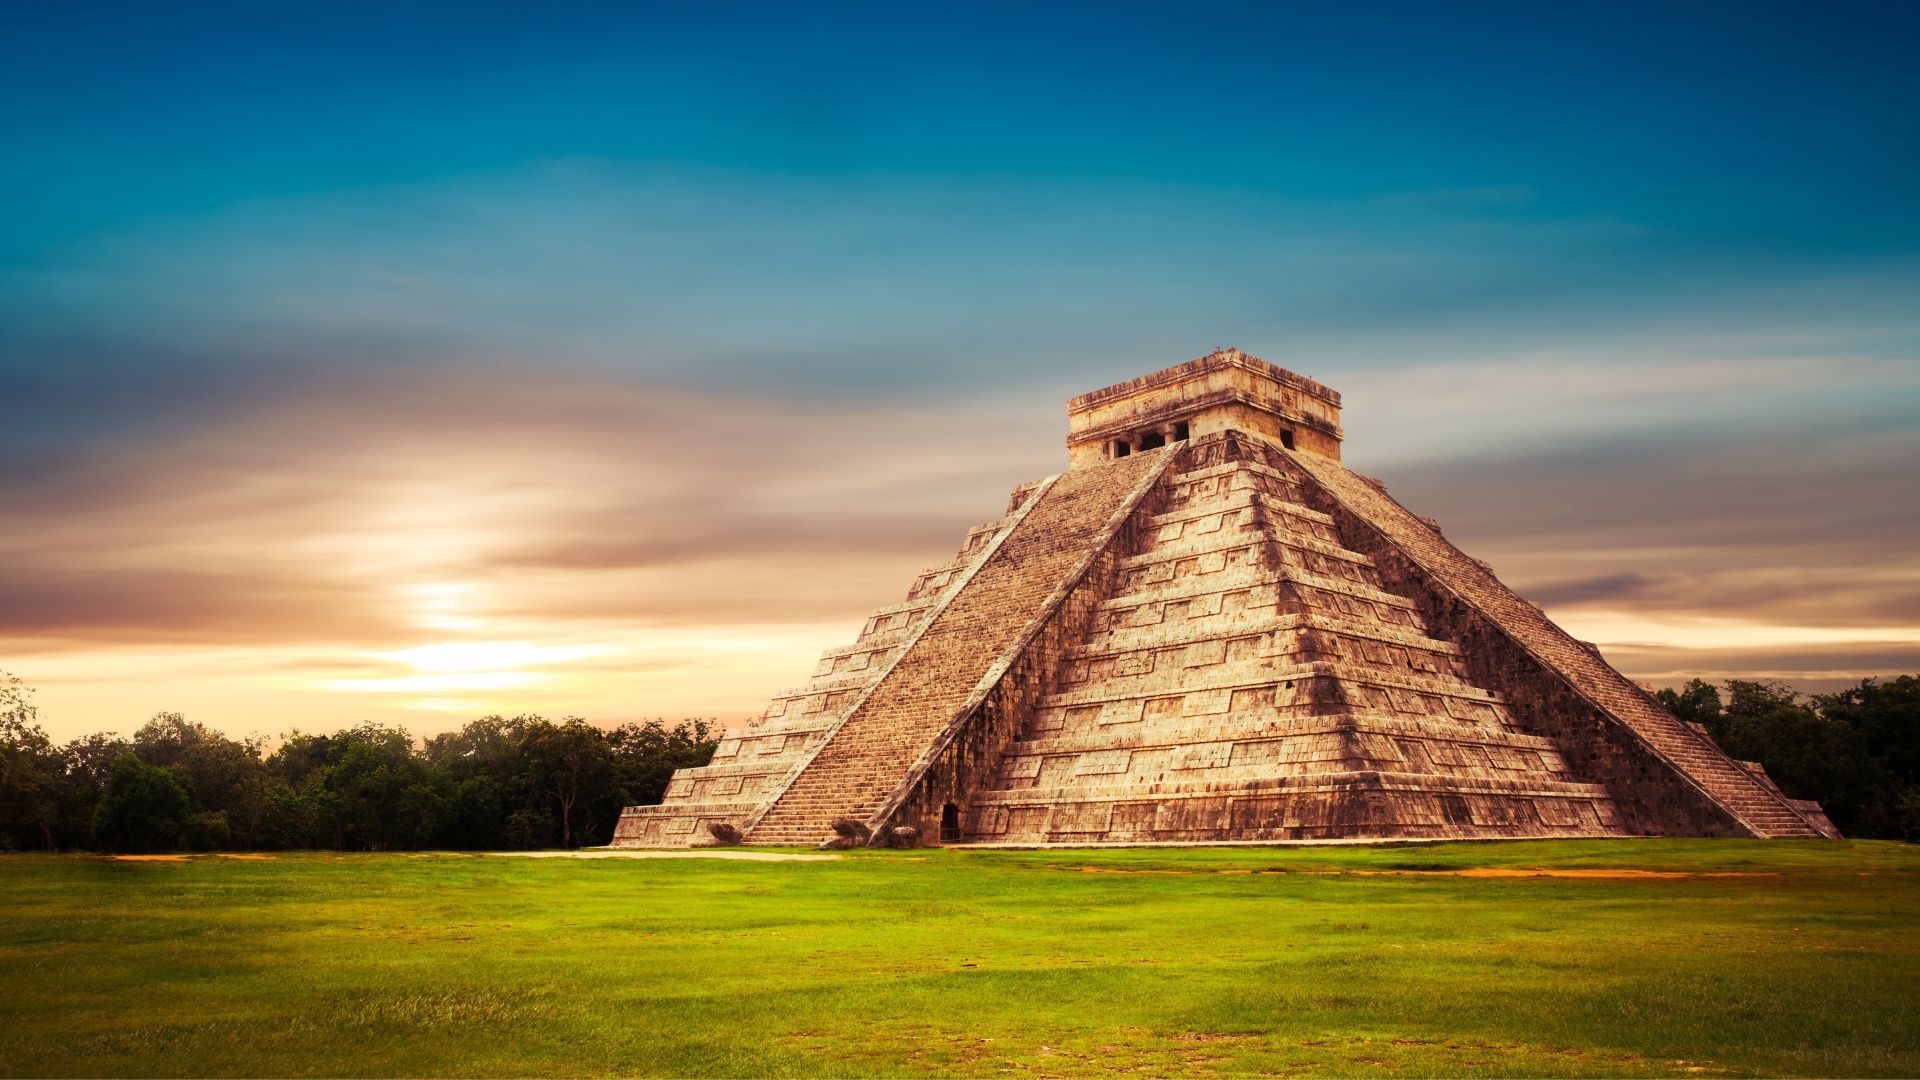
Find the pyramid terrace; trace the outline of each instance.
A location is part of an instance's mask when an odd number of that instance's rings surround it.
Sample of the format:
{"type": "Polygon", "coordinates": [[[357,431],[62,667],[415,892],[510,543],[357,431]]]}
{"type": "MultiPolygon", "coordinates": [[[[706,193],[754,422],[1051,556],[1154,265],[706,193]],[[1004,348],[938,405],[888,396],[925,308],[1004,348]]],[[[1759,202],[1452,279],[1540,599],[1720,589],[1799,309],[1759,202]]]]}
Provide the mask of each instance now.
{"type": "Polygon", "coordinates": [[[676,772],[662,805],[627,807],[616,830],[615,847],[690,847],[738,837],[753,845],[817,845],[836,841],[835,823],[870,843],[1077,845],[1656,835],[1798,837],[1836,836],[1818,805],[1786,798],[1757,764],[1735,760],[1564,631],[1373,481],[1341,465],[1340,394],[1314,381],[1230,348],[1069,401],[1066,472],[1014,488],[1001,516],[970,529],[952,558],[919,574],[901,601],[874,610],[850,643],[826,650],[807,683],[775,698],[753,727],[726,735],[708,766],[676,772]]]}

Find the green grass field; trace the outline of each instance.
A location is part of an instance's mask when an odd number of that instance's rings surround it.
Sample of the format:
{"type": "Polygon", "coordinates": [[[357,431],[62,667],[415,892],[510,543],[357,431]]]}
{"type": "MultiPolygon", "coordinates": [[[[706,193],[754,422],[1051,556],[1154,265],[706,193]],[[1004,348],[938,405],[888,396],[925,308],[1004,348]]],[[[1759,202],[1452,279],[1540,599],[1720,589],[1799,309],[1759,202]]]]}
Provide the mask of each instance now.
{"type": "Polygon", "coordinates": [[[1898,845],[1646,840],[1350,848],[861,853],[826,863],[532,859],[463,855],[295,855],[135,863],[94,857],[0,856],[0,1072],[12,1075],[746,1074],[803,1075],[1182,1073],[1603,1075],[1918,1075],[1920,1064],[1920,849],[1898,845]],[[1433,871],[1491,867],[1651,871],[1685,876],[1456,876],[1433,871]]]}

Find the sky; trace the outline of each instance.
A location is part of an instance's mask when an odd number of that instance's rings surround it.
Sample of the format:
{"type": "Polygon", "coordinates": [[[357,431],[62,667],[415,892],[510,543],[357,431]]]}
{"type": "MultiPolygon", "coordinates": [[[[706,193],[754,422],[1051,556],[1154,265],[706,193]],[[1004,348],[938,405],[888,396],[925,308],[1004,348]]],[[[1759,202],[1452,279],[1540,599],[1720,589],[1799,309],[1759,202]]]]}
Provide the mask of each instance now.
{"type": "Polygon", "coordinates": [[[1065,398],[1233,345],[1342,391],[1348,458],[1637,680],[1777,678],[1811,690],[1920,668],[1920,71],[1920,8],[1910,4],[687,4],[23,4],[8,5],[0,66],[0,666],[33,686],[49,733],[128,732],[162,709],[244,736],[387,722],[429,735],[488,713],[744,721],[957,547],[969,526],[998,517],[1010,488],[1064,468],[1065,398]]]}

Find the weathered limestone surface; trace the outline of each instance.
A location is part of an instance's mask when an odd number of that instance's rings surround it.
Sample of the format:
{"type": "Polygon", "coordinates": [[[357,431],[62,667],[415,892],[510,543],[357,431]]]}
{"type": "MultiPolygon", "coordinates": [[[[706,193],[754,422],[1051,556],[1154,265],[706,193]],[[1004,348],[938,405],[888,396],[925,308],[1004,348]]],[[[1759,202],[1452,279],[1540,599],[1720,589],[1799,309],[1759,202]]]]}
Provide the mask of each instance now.
{"type": "Polygon", "coordinates": [[[1166,502],[1082,644],[1062,655],[1058,691],[1042,700],[1027,731],[1005,754],[994,786],[973,800],[971,835],[981,840],[1018,843],[1318,839],[1360,836],[1603,835],[1618,831],[1616,810],[1605,788],[1572,780],[1552,741],[1519,733],[1502,700],[1462,680],[1458,647],[1431,638],[1411,602],[1380,589],[1370,559],[1343,546],[1330,516],[1303,506],[1305,478],[1283,460],[1280,468],[1250,459],[1246,442],[1215,437],[1193,443],[1190,464],[1204,465],[1168,478],[1166,502]]]}
{"type": "Polygon", "coordinates": [[[747,822],[747,841],[760,844],[818,843],[836,818],[866,819],[911,776],[911,767],[964,711],[994,667],[1015,658],[1007,654],[1070,575],[1098,553],[1098,530],[1131,498],[1139,498],[1141,478],[1157,475],[1169,453],[1144,454],[1110,468],[1064,473],[1039,490],[998,545],[910,645],[762,815],[747,822]]]}
{"type": "Polygon", "coordinates": [[[1073,398],[1068,403],[1070,463],[1076,468],[1184,439],[1197,439],[1232,429],[1339,459],[1342,432],[1339,424],[1340,394],[1316,382],[1233,349],[1222,349],[1199,359],[1073,398]]]}
{"type": "Polygon", "coordinates": [[[951,597],[958,583],[993,550],[1033,486],[1018,490],[1005,518],[973,528],[953,560],[921,572],[903,602],[873,611],[854,643],[825,650],[809,683],[776,697],[753,729],[725,734],[709,766],[676,771],[661,805],[626,807],[615,828],[614,847],[683,846],[709,843],[708,825],[719,822],[737,825],[756,815],[791,779],[866,690],[889,668],[904,644],[924,626],[927,616],[951,597]]]}
{"type": "Polygon", "coordinates": [[[627,808],[614,846],[684,846],[708,843],[707,825],[725,821],[757,844],[818,844],[846,817],[881,835],[891,826],[913,826],[926,841],[1025,844],[1623,835],[1835,836],[1817,805],[1786,798],[1756,764],[1734,761],[1445,540],[1436,528],[1339,463],[1339,395],[1319,384],[1230,349],[1071,401],[1068,473],[1016,489],[1003,519],[974,529],[953,561],[922,573],[904,603],[875,611],[854,644],[826,651],[809,684],[776,698],[757,727],[727,736],[709,767],[676,773],[662,806],[627,808]]]}
{"type": "Polygon", "coordinates": [[[1458,550],[1429,523],[1399,506],[1381,487],[1333,462],[1303,454],[1292,457],[1317,483],[1325,502],[1339,513],[1354,544],[1391,566],[1388,575],[1409,596],[1419,597],[1435,622],[1469,647],[1478,676],[1529,705],[1523,712],[1537,731],[1557,738],[1580,760],[1582,771],[1633,795],[1626,799],[1636,831],[1716,835],[1837,836],[1821,812],[1800,807],[1725,754],[1706,734],[1676,719],[1639,687],[1607,665],[1597,651],[1567,635],[1538,608],[1507,589],[1487,568],[1458,550]]]}

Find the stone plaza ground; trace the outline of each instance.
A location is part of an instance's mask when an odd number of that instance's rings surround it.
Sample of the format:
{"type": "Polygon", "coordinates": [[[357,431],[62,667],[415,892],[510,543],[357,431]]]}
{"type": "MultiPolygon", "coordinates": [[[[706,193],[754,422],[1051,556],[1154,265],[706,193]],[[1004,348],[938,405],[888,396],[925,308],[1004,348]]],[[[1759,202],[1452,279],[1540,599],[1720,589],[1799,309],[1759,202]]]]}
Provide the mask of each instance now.
{"type": "Polygon", "coordinates": [[[1920,848],[1895,844],[1714,840],[1589,840],[1360,847],[858,852],[832,860],[528,859],[446,854],[214,856],[140,862],[81,856],[0,856],[0,1072],[9,1075],[1069,1075],[1073,1074],[1920,1075],[1920,848]]]}

